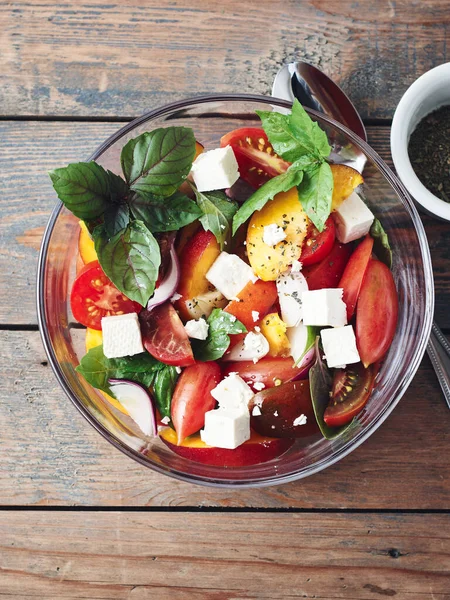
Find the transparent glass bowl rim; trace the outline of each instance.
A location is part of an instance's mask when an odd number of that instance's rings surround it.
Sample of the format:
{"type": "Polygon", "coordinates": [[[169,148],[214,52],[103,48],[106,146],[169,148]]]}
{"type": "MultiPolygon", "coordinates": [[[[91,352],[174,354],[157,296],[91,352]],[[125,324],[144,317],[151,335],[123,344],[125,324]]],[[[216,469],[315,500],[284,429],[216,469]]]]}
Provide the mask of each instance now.
{"type": "MultiPolygon", "coordinates": [[[[78,399],[64,375],[54,352],[47,325],[45,310],[45,272],[48,249],[52,233],[63,205],[59,200],[52,212],[44,233],[39,255],[37,274],[37,314],[39,328],[44,348],[57,380],[68,397],[85,419],[110,443],[129,457],[155,471],[182,481],[208,486],[236,489],[273,486],[297,480],[319,472],[337,462],[354,450],[374,433],[389,415],[398,403],[411,382],[419,366],[426,349],[431,329],[434,307],[434,290],[432,264],[426,234],[421,220],[408,191],[379,155],[363,140],[350,130],[325,114],[306,108],[308,113],[319,118],[345,135],[363,150],[366,155],[375,163],[382,174],[397,193],[410,217],[417,234],[424,268],[424,281],[432,285],[426,285],[425,313],[422,335],[417,344],[414,359],[409,364],[406,376],[402,380],[402,387],[395,397],[390,398],[384,407],[366,430],[362,431],[358,435],[343,446],[332,456],[310,465],[301,471],[259,480],[222,480],[190,475],[183,472],[151,462],[138,452],[126,446],[100,423],[95,418],[78,399]]],[[[102,143],[87,160],[95,160],[107,149],[122,137],[138,126],[146,122],[169,113],[199,104],[224,101],[258,102],[290,109],[293,105],[289,101],[269,96],[246,94],[215,94],[192,97],[171,103],[147,112],[126,124],[102,143]]]]}

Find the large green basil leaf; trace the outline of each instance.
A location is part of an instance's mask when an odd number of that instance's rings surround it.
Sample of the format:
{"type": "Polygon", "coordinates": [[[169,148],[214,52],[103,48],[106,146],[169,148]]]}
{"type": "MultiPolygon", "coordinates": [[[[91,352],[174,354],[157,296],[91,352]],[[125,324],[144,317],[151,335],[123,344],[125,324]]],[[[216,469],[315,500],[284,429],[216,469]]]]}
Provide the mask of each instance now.
{"type": "Polygon", "coordinates": [[[237,203],[228,199],[226,195],[220,191],[200,192],[194,187],[197,203],[202,215],[200,221],[206,231],[211,231],[216,238],[222,251],[231,238],[231,230],[232,220],[238,209],[237,203]]]}
{"type": "Polygon", "coordinates": [[[392,267],[392,251],[390,247],[388,236],[379,220],[375,218],[372,224],[370,231],[370,236],[374,239],[374,243],[373,250],[376,256],[390,268],[392,267]]]}
{"type": "Polygon", "coordinates": [[[139,192],[144,192],[161,197],[171,196],[180,186],[190,171],[195,153],[195,138],[192,129],[184,127],[170,127],[156,129],[150,132],[146,132],[128,142],[121,151],[121,165],[127,182],[132,190],[139,192]]]}
{"type": "Polygon", "coordinates": [[[193,352],[196,359],[202,361],[211,361],[221,358],[228,348],[230,343],[229,335],[248,332],[243,324],[232,315],[216,307],[207,320],[209,326],[208,335],[206,340],[191,340],[193,352]]]}
{"type": "Polygon", "coordinates": [[[122,292],[129,298],[136,301],[145,306],[154,291],[161,259],[159,244],[144,223],[136,220],[129,223],[127,227],[109,239],[103,224],[94,230],[95,247],[101,267],[115,285],[122,292]]]}
{"type": "Polygon", "coordinates": [[[304,156],[290,166],[287,171],[269,180],[263,185],[245,202],[241,206],[234,216],[233,221],[233,236],[239,227],[249,219],[254,212],[262,209],[268,201],[273,199],[277,193],[289,191],[293,187],[298,186],[301,182],[303,178],[303,173],[305,169],[313,167],[317,162],[316,157],[304,156]]]}
{"type": "Polygon", "coordinates": [[[131,210],[135,218],[144,222],[151,232],[155,232],[176,231],[198,219],[203,214],[196,203],[184,194],[177,192],[168,198],[160,198],[143,192],[131,195],[130,204],[131,210]]]}
{"type": "Polygon", "coordinates": [[[330,214],[334,181],[332,171],[330,165],[326,162],[322,162],[319,167],[305,172],[303,179],[298,188],[299,198],[302,205],[308,216],[318,230],[323,231],[324,225],[330,214]]]}
{"type": "Polygon", "coordinates": [[[152,385],[153,396],[159,411],[162,417],[171,417],[171,401],[178,377],[177,367],[166,365],[164,367],[156,372],[154,378],[152,385]]]}

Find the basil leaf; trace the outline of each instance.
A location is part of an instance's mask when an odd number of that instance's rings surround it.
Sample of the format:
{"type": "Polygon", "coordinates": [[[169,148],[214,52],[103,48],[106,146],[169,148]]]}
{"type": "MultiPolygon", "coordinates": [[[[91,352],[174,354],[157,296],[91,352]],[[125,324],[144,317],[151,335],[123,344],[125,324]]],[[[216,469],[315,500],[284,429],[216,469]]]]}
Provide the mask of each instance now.
{"type": "Polygon", "coordinates": [[[153,396],[158,409],[162,417],[171,417],[171,401],[178,377],[176,367],[167,365],[165,365],[162,369],[158,370],[155,374],[152,386],[153,396]]]}
{"type": "Polygon", "coordinates": [[[274,111],[256,111],[261,119],[263,128],[276,153],[288,161],[293,162],[306,155],[312,155],[319,159],[328,157],[331,151],[326,134],[309,116],[297,99],[295,99],[292,108],[292,113],[287,115],[274,111]]]}
{"type": "Polygon", "coordinates": [[[105,230],[108,236],[112,237],[117,234],[121,230],[127,227],[130,219],[129,209],[127,204],[123,202],[123,203],[112,204],[107,207],[104,214],[104,222],[105,230]]]}
{"type": "Polygon", "coordinates": [[[332,440],[342,434],[355,424],[355,420],[352,420],[350,423],[338,428],[332,428],[327,425],[323,418],[326,409],[330,401],[330,395],[332,387],[332,377],[329,369],[321,357],[321,351],[319,345],[319,336],[316,339],[316,360],[309,372],[310,391],[313,409],[317,423],[322,434],[327,440],[332,440]]]}
{"type": "Polygon", "coordinates": [[[264,184],[245,202],[241,206],[234,216],[233,221],[233,236],[240,226],[247,221],[254,212],[262,209],[269,200],[273,199],[275,195],[281,192],[285,192],[300,184],[303,178],[303,171],[307,168],[314,166],[317,162],[316,158],[308,156],[304,156],[289,167],[287,171],[271,179],[264,184]]]}
{"type": "Polygon", "coordinates": [[[111,179],[106,170],[102,167],[94,162],[78,163],[71,164],[66,167],[53,170],[49,174],[56,192],[59,198],[64,204],[75,216],[84,220],[92,220],[102,216],[110,201],[110,187],[111,179]]]}
{"type": "Polygon", "coordinates": [[[126,199],[129,193],[129,188],[127,184],[123,178],[108,170],[107,172],[109,181],[110,191],[110,199],[113,203],[117,203],[122,202],[126,199]]]}
{"type": "Polygon", "coordinates": [[[224,193],[219,191],[207,192],[200,192],[193,186],[198,206],[203,216],[199,217],[205,231],[211,231],[214,235],[222,250],[228,242],[230,238],[232,220],[237,211],[238,207],[237,203],[228,199],[224,193]]]}
{"type": "Polygon", "coordinates": [[[322,162],[318,168],[305,172],[304,177],[301,183],[298,187],[299,198],[302,205],[308,216],[319,232],[323,231],[324,225],[330,214],[331,208],[332,195],[334,183],[332,171],[330,165],[326,162],[322,162]]]}
{"type": "Polygon", "coordinates": [[[166,366],[147,353],[142,353],[134,356],[115,359],[110,359],[106,358],[103,352],[103,346],[100,345],[91,349],[81,360],[76,369],[86,380],[90,385],[107,393],[113,395],[109,386],[108,379],[129,379],[145,385],[143,380],[150,375],[153,377],[155,372],[166,366]]]}
{"type": "Polygon", "coordinates": [[[97,252],[100,264],[105,273],[115,285],[122,292],[129,298],[136,301],[145,306],[154,291],[161,259],[159,244],[143,222],[135,220],[129,223],[127,227],[109,239],[103,224],[94,230],[95,248],[97,252]]]}
{"type": "Polygon", "coordinates": [[[121,151],[121,165],[127,182],[132,190],[139,192],[144,192],[163,197],[171,196],[179,187],[190,171],[195,153],[195,139],[192,129],[183,127],[170,127],[156,129],[150,132],[146,132],[128,142],[121,151]]]}
{"type": "Polygon", "coordinates": [[[144,222],[151,232],[155,232],[176,231],[198,219],[203,214],[194,201],[190,199],[184,194],[177,192],[169,198],[161,198],[150,195],[143,192],[132,195],[129,202],[131,210],[135,218],[144,222]]]}
{"type": "Polygon", "coordinates": [[[370,229],[370,236],[374,239],[374,243],[373,250],[376,256],[390,268],[392,267],[392,251],[390,247],[388,236],[385,231],[380,221],[375,218],[370,229]]]}
{"type": "Polygon", "coordinates": [[[207,361],[216,360],[223,356],[229,346],[230,342],[229,335],[248,332],[243,324],[232,315],[220,309],[215,308],[207,320],[209,325],[208,336],[205,340],[191,340],[191,343],[195,358],[201,361],[207,361]]]}

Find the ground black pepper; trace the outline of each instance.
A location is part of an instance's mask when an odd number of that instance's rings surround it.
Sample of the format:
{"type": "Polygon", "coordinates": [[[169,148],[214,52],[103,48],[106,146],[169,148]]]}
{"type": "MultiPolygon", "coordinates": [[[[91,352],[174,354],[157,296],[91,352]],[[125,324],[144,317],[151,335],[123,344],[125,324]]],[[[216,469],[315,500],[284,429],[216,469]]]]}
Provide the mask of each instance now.
{"type": "Polygon", "coordinates": [[[436,196],[445,201],[450,203],[450,106],[443,106],[422,119],[411,135],[408,148],[409,157],[413,168],[416,174],[425,187],[436,196]]]}

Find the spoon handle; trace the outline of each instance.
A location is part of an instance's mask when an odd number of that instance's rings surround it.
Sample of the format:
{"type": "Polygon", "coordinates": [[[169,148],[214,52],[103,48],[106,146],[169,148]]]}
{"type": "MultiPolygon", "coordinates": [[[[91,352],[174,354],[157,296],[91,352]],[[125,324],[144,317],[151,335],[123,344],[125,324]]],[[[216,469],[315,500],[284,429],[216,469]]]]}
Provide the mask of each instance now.
{"type": "Polygon", "coordinates": [[[434,321],[433,322],[430,337],[427,347],[427,351],[436,373],[448,407],[450,408],[450,345],[440,329],[434,321]]]}

